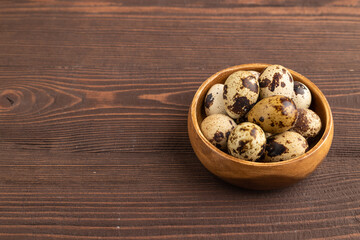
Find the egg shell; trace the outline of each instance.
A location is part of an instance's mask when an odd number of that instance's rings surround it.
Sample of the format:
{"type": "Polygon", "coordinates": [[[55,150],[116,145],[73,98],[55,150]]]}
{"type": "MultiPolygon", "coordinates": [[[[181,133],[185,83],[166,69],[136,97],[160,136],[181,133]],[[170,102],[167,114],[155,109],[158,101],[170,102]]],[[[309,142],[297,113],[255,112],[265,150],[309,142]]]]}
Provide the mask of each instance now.
{"type": "Polygon", "coordinates": [[[305,153],[308,148],[308,144],[305,138],[299,134],[291,131],[288,131],[272,136],[268,138],[265,150],[265,155],[264,162],[275,162],[287,160],[294,158],[301,155],[305,153]]]}
{"type": "Polygon", "coordinates": [[[226,114],[224,101],[223,98],[223,93],[224,85],[222,84],[215,84],[208,91],[204,101],[204,106],[206,115],[209,116],[213,114],[226,114]]]}
{"type": "Polygon", "coordinates": [[[298,109],[303,108],[309,108],[311,104],[312,99],[311,92],[307,87],[306,85],[300,82],[296,81],[294,83],[294,93],[292,99],[298,109]]]}
{"type": "Polygon", "coordinates": [[[210,141],[213,145],[220,149],[225,150],[227,146],[227,140],[232,130],[237,126],[233,119],[225,115],[221,114],[214,114],[205,118],[202,122],[200,127],[202,132],[206,139],[210,141]]]}
{"type": "Polygon", "coordinates": [[[274,133],[280,133],[288,130],[293,127],[296,121],[298,112],[294,103],[290,98],[281,95],[277,95],[271,97],[265,98],[259,101],[250,111],[248,115],[248,121],[256,124],[260,126],[265,132],[274,133]]]}
{"type": "Polygon", "coordinates": [[[287,97],[292,98],[294,90],[294,83],[293,78],[289,71],[284,67],[280,65],[271,65],[265,69],[262,73],[259,78],[260,94],[260,99],[268,97],[275,95],[282,95],[287,97]]]}
{"type": "Polygon", "coordinates": [[[243,117],[251,108],[253,104],[257,101],[259,94],[259,87],[258,82],[253,74],[247,71],[238,71],[231,74],[227,79],[224,84],[224,93],[223,95],[225,106],[226,111],[229,116],[235,119],[243,117]]]}
{"type": "Polygon", "coordinates": [[[316,136],[320,131],[322,126],[320,117],[313,111],[309,109],[298,109],[298,117],[296,122],[294,126],[291,130],[296,132],[302,135],[303,137],[308,138],[312,138],[316,136]]]}
{"type": "Polygon", "coordinates": [[[232,156],[250,161],[255,161],[259,159],[263,155],[265,147],[266,141],[265,133],[263,131],[258,125],[248,122],[243,122],[236,127],[230,134],[228,141],[228,151],[232,156]]]}
{"type": "Polygon", "coordinates": [[[251,73],[255,76],[256,80],[258,80],[260,75],[260,73],[256,71],[250,70],[252,71],[248,71],[251,73]]]}

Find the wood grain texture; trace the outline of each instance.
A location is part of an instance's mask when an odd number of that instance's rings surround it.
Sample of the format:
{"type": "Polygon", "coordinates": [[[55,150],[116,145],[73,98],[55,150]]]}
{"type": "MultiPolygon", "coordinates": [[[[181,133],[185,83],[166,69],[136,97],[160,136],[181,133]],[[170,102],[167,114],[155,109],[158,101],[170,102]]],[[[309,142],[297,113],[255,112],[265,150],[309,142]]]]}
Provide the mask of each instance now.
{"type": "Polygon", "coordinates": [[[309,1],[257,0],[249,1],[225,0],[206,1],[202,0],[146,1],[139,0],[107,1],[94,0],[76,1],[61,0],[57,1],[5,1],[0,3],[0,239],[20,239],[268,239],[360,239],[360,233],[360,136],[360,67],[360,5],[358,1],[309,1]],[[252,62],[279,63],[308,77],[324,92],[332,108],[335,125],[334,141],[328,157],[311,176],[292,187],[272,192],[247,191],[228,185],[207,172],[193,153],[187,134],[186,123],[188,108],[195,92],[202,82],[212,74],[226,67],[252,62]]]}

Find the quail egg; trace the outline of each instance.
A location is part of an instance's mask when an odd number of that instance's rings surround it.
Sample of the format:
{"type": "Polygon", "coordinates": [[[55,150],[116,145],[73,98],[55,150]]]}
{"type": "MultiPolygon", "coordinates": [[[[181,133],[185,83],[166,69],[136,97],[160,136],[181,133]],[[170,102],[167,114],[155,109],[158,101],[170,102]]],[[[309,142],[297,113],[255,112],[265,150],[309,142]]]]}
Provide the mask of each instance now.
{"type": "Polygon", "coordinates": [[[210,141],[213,145],[220,149],[225,150],[227,145],[227,140],[232,130],[236,127],[236,122],[235,124],[234,120],[227,116],[222,114],[214,114],[205,118],[202,122],[200,127],[202,132],[206,139],[210,141]]]}
{"type": "Polygon", "coordinates": [[[288,130],[293,127],[296,121],[297,117],[297,111],[296,107],[294,103],[290,98],[280,95],[276,95],[271,97],[265,98],[259,101],[250,111],[248,115],[248,121],[259,125],[265,132],[274,133],[280,133],[288,130]]]}
{"type": "Polygon", "coordinates": [[[226,114],[224,102],[223,97],[223,93],[224,85],[222,84],[215,84],[208,91],[204,101],[205,112],[207,116],[214,114],[226,114]]]}
{"type": "Polygon", "coordinates": [[[265,155],[264,162],[275,162],[287,160],[294,158],[301,155],[305,153],[308,148],[308,144],[305,138],[299,134],[291,131],[288,131],[272,136],[268,138],[265,150],[265,155]]]}
{"type": "Polygon", "coordinates": [[[312,138],[316,136],[320,131],[322,126],[320,117],[313,111],[309,109],[298,109],[298,117],[296,122],[292,130],[302,135],[303,137],[308,138],[312,138]]]}
{"type": "Polygon", "coordinates": [[[259,86],[255,76],[251,73],[247,71],[237,71],[230,75],[225,82],[224,86],[224,90],[223,97],[227,114],[231,117],[235,119],[243,117],[250,109],[257,100],[259,95],[259,86]]]}
{"type": "Polygon", "coordinates": [[[260,98],[264,98],[269,97],[275,95],[282,95],[291,98],[293,94],[294,90],[294,83],[293,78],[289,71],[284,67],[280,65],[271,65],[266,68],[262,73],[259,78],[260,94],[260,98]]]}
{"type": "Polygon", "coordinates": [[[228,141],[228,151],[232,156],[250,161],[255,161],[260,158],[263,154],[266,142],[265,135],[263,131],[258,125],[248,122],[243,122],[236,127],[230,134],[228,141]]]}
{"type": "Polygon", "coordinates": [[[294,93],[292,99],[298,109],[303,108],[309,108],[310,105],[312,100],[311,92],[310,91],[305,84],[301,83],[302,82],[295,81],[294,84],[294,93]]]}

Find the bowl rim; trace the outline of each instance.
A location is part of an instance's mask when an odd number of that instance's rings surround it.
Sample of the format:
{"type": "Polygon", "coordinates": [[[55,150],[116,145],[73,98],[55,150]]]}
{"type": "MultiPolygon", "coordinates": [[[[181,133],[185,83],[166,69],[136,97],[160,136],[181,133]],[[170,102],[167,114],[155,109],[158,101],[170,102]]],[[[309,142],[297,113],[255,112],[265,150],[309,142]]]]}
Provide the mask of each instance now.
{"type": "Polygon", "coordinates": [[[247,63],[249,64],[244,64],[232,66],[221,70],[212,75],[203,82],[198,89],[195,94],[191,103],[190,109],[191,119],[193,125],[196,133],[203,142],[211,149],[215,151],[215,152],[228,160],[246,165],[253,166],[264,166],[262,167],[271,166],[280,166],[289,164],[300,161],[304,159],[312,156],[315,152],[319,151],[326,141],[331,135],[333,128],[333,119],[331,110],[328,102],[325,96],[317,86],[307,78],[301,74],[293,70],[286,68],[292,75],[299,79],[306,81],[306,86],[316,90],[325,107],[326,120],[325,125],[324,133],[316,144],[307,152],[297,157],[288,160],[276,162],[257,162],[249,161],[235,157],[222,151],[214,146],[206,139],[201,130],[197,120],[196,107],[198,104],[201,93],[204,91],[205,87],[222,74],[229,72],[239,71],[245,68],[264,68],[274,64],[260,63],[247,63]]]}

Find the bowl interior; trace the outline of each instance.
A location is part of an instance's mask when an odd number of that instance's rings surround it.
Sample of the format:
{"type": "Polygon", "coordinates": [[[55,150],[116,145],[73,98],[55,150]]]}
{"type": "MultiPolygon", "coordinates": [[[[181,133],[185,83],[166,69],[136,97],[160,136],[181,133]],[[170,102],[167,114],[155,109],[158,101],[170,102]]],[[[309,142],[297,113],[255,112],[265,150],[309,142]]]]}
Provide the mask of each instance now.
{"type": "MultiPolygon", "coordinates": [[[[206,116],[203,105],[206,94],[210,87],[217,83],[221,83],[223,84],[229,75],[236,71],[243,70],[254,70],[261,73],[269,64],[246,64],[232,67],[223,70],[209,77],[200,87],[194,97],[193,105],[191,106],[196,108],[196,121],[194,121],[195,129],[202,139],[207,142],[209,147],[214,150],[226,155],[226,157],[234,161],[242,162],[246,164],[266,164],[270,165],[279,164],[283,164],[287,162],[295,160],[301,157],[301,156],[286,161],[280,162],[265,163],[251,162],[241,159],[236,158],[218,149],[209,142],[203,135],[200,129],[200,124],[206,116]]],[[[310,90],[312,95],[312,102],[310,108],[311,109],[318,114],[321,119],[322,127],[320,132],[317,137],[310,142],[310,149],[304,154],[308,154],[320,147],[330,133],[330,129],[332,125],[332,119],[330,107],[325,97],[315,84],[302,75],[290,69],[288,69],[292,75],[294,80],[304,83],[310,90]]]]}

